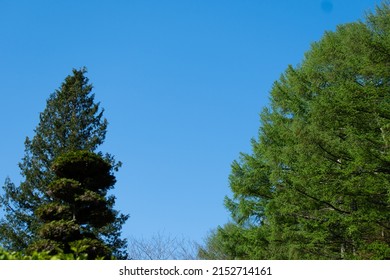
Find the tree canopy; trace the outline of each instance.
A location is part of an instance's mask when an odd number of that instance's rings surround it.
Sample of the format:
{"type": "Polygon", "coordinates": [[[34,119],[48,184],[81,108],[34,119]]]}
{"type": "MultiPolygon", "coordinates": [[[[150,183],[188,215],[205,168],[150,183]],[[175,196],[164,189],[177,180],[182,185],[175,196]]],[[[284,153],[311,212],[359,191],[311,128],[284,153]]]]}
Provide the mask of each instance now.
{"type": "Polygon", "coordinates": [[[261,124],[258,139],[252,141],[252,154],[241,154],[239,161],[233,161],[229,184],[234,196],[225,200],[226,207],[230,210],[235,226],[228,225],[219,229],[210,241],[224,245],[221,250],[232,258],[253,259],[261,258],[274,259],[390,259],[390,81],[390,3],[386,2],[376,8],[376,13],[369,13],[366,20],[338,26],[334,32],[326,32],[321,40],[313,44],[300,65],[288,68],[272,88],[270,106],[261,112],[261,124]],[[240,239],[240,246],[252,248],[244,254],[229,251],[229,245],[238,244],[240,239]]]}

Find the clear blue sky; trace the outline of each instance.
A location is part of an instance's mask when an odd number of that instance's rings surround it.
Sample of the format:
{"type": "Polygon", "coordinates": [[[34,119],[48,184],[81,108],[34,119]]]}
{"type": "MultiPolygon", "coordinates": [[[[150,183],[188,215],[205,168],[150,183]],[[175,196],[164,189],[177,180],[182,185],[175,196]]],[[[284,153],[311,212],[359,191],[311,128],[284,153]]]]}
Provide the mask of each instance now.
{"type": "Polygon", "coordinates": [[[228,183],[231,162],[238,158],[239,152],[250,152],[250,139],[257,136],[260,110],[268,104],[268,95],[273,83],[286,68],[288,64],[297,65],[312,42],[319,40],[325,30],[334,30],[336,25],[364,18],[364,13],[381,2],[372,0],[295,0],[164,0],[42,1],[0,0],[0,91],[1,97],[0,124],[0,183],[8,176],[17,184],[21,179],[17,165],[24,153],[24,140],[27,135],[31,137],[50,94],[59,87],[72,68],[88,67],[88,78],[93,83],[97,101],[105,108],[105,116],[109,122],[107,138],[101,149],[115,156],[125,164],[116,175],[118,180],[114,193],[117,197],[116,209],[132,215],[123,229],[123,236],[147,237],[156,232],[164,232],[201,242],[210,230],[229,221],[229,215],[223,205],[224,196],[230,194],[228,183]]]}

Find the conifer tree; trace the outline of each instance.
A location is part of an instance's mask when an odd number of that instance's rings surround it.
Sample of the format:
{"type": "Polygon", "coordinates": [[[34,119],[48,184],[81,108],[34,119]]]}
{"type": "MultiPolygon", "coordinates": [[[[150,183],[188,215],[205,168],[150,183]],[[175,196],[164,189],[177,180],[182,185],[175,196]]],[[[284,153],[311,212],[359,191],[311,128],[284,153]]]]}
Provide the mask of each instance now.
{"type": "MultiPolygon", "coordinates": [[[[99,103],[95,103],[91,85],[85,75],[87,70],[83,68],[79,70],[73,69],[72,75],[67,76],[60,88],[50,95],[45,109],[40,115],[40,122],[34,131],[36,135],[31,139],[27,137],[25,143],[25,154],[19,166],[24,179],[18,187],[8,178],[3,186],[4,194],[0,198],[0,206],[5,210],[5,218],[0,221],[0,243],[4,248],[15,251],[24,251],[37,237],[42,222],[35,216],[35,212],[42,203],[50,202],[51,198],[47,193],[47,186],[54,180],[54,174],[51,168],[54,159],[66,152],[80,150],[95,152],[104,141],[107,127],[107,121],[103,116],[103,112],[99,103]]],[[[117,213],[115,220],[111,225],[106,227],[105,237],[118,258],[126,258],[126,240],[120,239],[120,229],[129,216],[117,213]]],[[[106,158],[111,161],[114,171],[120,166],[120,162],[116,164],[113,156],[106,154],[106,158]]]]}
{"type": "MultiPolygon", "coordinates": [[[[367,20],[338,26],[335,32],[327,32],[319,42],[313,44],[300,65],[296,67],[290,66],[271,89],[271,105],[261,113],[261,125],[258,139],[253,141],[252,154],[243,154],[239,161],[233,162],[230,184],[234,197],[226,199],[226,206],[230,210],[235,224],[241,231],[235,230],[231,235],[225,226],[218,236],[222,244],[246,243],[250,248],[247,255],[238,255],[238,258],[295,259],[390,259],[390,148],[389,144],[390,114],[390,2],[385,2],[372,13],[368,14],[367,20]],[[259,233],[255,241],[251,237],[259,233]]],[[[232,257],[237,257],[237,252],[230,253],[226,246],[221,248],[232,257]]]]}

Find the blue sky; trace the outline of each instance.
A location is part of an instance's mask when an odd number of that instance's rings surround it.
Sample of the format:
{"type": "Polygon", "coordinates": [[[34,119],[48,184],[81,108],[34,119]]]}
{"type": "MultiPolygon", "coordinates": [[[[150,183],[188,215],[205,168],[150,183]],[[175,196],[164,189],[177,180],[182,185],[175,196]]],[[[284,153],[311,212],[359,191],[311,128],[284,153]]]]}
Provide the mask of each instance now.
{"type": "Polygon", "coordinates": [[[33,130],[39,122],[39,112],[44,110],[48,96],[57,89],[73,68],[87,67],[89,80],[94,86],[95,98],[105,110],[109,124],[106,142],[99,148],[114,155],[124,163],[117,175],[117,183],[114,193],[117,197],[116,209],[131,215],[123,230],[123,236],[148,237],[157,231],[201,242],[210,230],[227,222],[230,216],[223,206],[224,196],[230,194],[228,183],[231,162],[238,158],[240,152],[250,152],[250,139],[257,136],[259,125],[259,113],[268,103],[268,95],[274,81],[278,79],[289,64],[298,65],[312,42],[319,40],[326,30],[334,30],[336,25],[364,18],[365,12],[374,8],[381,1],[367,0],[302,0],[290,1],[250,0],[164,0],[43,1],[0,0],[0,90],[2,107],[0,111],[0,127],[2,134],[0,141],[0,183],[8,176],[17,184],[21,179],[17,165],[24,153],[24,137],[34,135],[33,130]]]}

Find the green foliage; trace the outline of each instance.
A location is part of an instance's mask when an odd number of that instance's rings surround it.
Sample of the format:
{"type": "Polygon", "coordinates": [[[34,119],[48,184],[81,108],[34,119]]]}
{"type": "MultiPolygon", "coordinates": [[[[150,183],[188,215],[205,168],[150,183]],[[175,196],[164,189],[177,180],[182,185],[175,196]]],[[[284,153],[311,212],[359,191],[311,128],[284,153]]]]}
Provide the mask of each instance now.
{"type": "Polygon", "coordinates": [[[232,223],[228,223],[214,231],[208,236],[204,246],[199,248],[198,253],[198,258],[208,260],[238,260],[255,258],[256,259],[265,259],[269,257],[264,250],[259,251],[258,248],[267,248],[268,242],[264,237],[264,227],[256,228],[258,227],[244,228],[232,223]]]}
{"type": "Polygon", "coordinates": [[[54,255],[47,252],[37,252],[35,251],[28,254],[23,254],[19,252],[8,252],[3,249],[0,248],[0,260],[87,260],[87,254],[83,252],[85,250],[77,251],[79,249],[75,248],[72,248],[73,252],[70,254],[58,253],[54,255]]]}
{"type": "Polygon", "coordinates": [[[339,26],[335,32],[327,32],[319,42],[313,44],[302,63],[297,67],[290,66],[272,88],[270,107],[263,110],[258,140],[252,143],[252,155],[242,154],[240,160],[233,163],[230,181],[233,197],[226,199],[225,203],[232,215],[236,229],[232,230],[230,225],[220,228],[207,243],[206,253],[212,256],[213,245],[216,241],[219,249],[227,258],[310,259],[390,259],[390,152],[389,147],[390,107],[390,73],[388,65],[390,58],[390,2],[384,2],[374,13],[369,14],[365,23],[359,22],[339,26]]]}
{"type": "Polygon", "coordinates": [[[63,154],[54,160],[52,169],[56,175],[55,180],[48,186],[51,202],[42,204],[35,212],[36,216],[43,222],[38,232],[39,239],[31,244],[27,250],[32,251],[45,251],[52,254],[76,252],[76,257],[81,252],[85,253],[88,259],[104,258],[109,260],[112,256],[112,252],[101,236],[101,229],[106,226],[115,222],[115,212],[111,209],[112,205],[105,197],[107,189],[111,188],[116,179],[111,173],[111,165],[101,157],[88,151],[75,151],[63,154]]]}
{"type": "MultiPolygon", "coordinates": [[[[97,176],[89,176],[88,182],[80,182],[79,180],[85,170],[73,168],[76,176],[64,176],[61,182],[57,181],[54,185],[55,172],[52,168],[54,160],[67,152],[80,150],[95,152],[98,146],[104,142],[108,122],[103,117],[103,112],[100,108],[100,104],[94,102],[94,94],[92,94],[92,86],[85,75],[86,68],[78,70],[74,69],[72,74],[67,77],[58,90],[51,94],[47,102],[45,110],[40,114],[40,122],[34,131],[36,135],[31,139],[27,137],[25,143],[25,154],[19,166],[25,180],[17,187],[8,177],[3,187],[4,193],[0,198],[0,205],[5,213],[5,218],[0,221],[0,243],[6,250],[24,252],[34,242],[38,239],[42,224],[45,220],[44,215],[48,218],[58,220],[55,216],[67,210],[61,209],[54,205],[41,209],[41,205],[53,202],[51,197],[55,196],[64,200],[73,200],[80,183],[100,190],[99,194],[104,196],[106,191],[114,185],[115,181],[111,173],[119,168],[121,163],[116,163],[113,156],[106,154],[104,161],[97,161],[102,166],[94,166],[93,170],[106,172],[108,167],[110,175],[103,178],[97,176]],[[42,215],[40,219],[36,214],[42,215]],[[105,189],[100,188],[104,185],[105,189]]],[[[113,210],[113,222],[99,232],[118,259],[126,258],[126,240],[121,239],[120,234],[122,226],[129,217],[113,210]]],[[[72,166],[77,166],[77,158],[72,159],[63,159],[72,166]]],[[[109,207],[114,205],[114,198],[109,198],[109,207]]],[[[67,167],[59,163],[65,171],[67,167]]],[[[95,162],[95,158],[91,158],[91,162],[95,162]]]]}
{"type": "Polygon", "coordinates": [[[97,259],[114,259],[111,250],[106,246],[99,240],[90,238],[83,238],[85,239],[78,240],[71,242],[70,243],[70,248],[72,253],[74,254],[75,258],[92,259],[96,260],[97,259]]]}

